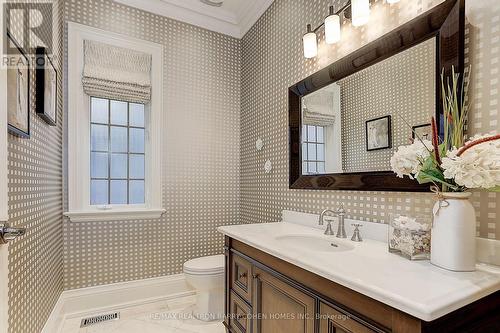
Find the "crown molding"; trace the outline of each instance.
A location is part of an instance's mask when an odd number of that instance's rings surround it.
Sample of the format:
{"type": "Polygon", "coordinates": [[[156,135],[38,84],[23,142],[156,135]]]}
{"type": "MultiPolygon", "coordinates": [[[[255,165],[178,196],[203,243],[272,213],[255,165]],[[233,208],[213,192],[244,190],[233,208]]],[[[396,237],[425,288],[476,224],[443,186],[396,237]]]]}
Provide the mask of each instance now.
{"type": "Polygon", "coordinates": [[[258,20],[266,11],[270,7],[274,0],[258,0],[253,2],[249,1],[251,8],[247,8],[247,10],[243,11],[240,10],[239,17],[239,23],[241,34],[239,38],[243,38],[243,37],[253,26],[258,20]]]}
{"type": "Polygon", "coordinates": [[[197,0],[186,0],[182,1],[174,0],[115,0],[115,2],[123,4],[190,24],[240,39],[244,36],[267,9],[272,4],[274,0],[261,0],[247,1],[234,12],[218,7],[211,7],[203,4],[197,0]]]}

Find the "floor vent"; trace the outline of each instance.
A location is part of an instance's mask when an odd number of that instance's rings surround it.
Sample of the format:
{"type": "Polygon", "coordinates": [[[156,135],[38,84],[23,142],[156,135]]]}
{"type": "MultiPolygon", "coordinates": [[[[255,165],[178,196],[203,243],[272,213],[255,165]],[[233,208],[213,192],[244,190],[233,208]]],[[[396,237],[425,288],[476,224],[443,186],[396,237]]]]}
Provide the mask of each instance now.
{"type": "Polygon", "coordinates": [[[118,320],[120,315],[119,312],[115,312],[115,313],[100,315],[92,317],[82,319],[80,328],[86,327],[104,322],[108,321],[117,320],[118,320]]]}

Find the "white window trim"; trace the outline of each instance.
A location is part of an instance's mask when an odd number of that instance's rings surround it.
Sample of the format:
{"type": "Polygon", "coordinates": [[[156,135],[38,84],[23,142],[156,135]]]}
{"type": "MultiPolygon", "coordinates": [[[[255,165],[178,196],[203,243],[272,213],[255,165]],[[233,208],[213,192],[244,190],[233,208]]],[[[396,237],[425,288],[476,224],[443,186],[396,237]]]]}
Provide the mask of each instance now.
{"type": "Polygon", "coordinates": [[[68,205],[69,211],[64,213],[73,222],[145,219],[159,218],[165,211],[162,206],[162,162],[161,133],[163,97],[163,45],[113,33],[68,21],[68,57],[67,68],[68,102],[67,106],[68,132],[68,205]],[[90,206],[90,112],[89,105],[90,97],[84,93],[81,79],[84,61],[83,40],[91,40],[151,54],[152,58],[151,78],[152,86],[151,102],[149,106],[149,120],[146,125],[146,132],[145,205],[122,205],[90,206]]]}

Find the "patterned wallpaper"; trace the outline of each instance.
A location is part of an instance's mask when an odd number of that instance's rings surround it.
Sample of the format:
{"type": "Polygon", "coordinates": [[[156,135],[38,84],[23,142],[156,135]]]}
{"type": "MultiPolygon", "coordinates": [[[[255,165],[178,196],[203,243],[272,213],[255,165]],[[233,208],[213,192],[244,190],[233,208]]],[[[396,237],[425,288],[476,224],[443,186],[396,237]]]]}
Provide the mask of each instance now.
{"type": "MultiPolygon", "coordinates": [[[[306,61],[302,54],[301,39],[306,23],[318,24],[332,1],[326,0],[276,0],[242,41],[118,4],[110,0],[65,0],[55,0],[55,65],[61,74],[63,14],[65,21],[73,21],[159,43],[165,45],[165,111],[163,199],[167,214],[158,220],[87,223],[63,222],[63,159],[62,154],[63,130],[62,93],[58,100],[58,127],[48,127],[35,113],[31,113],[32,135],[29,140],[9,136],[8,151],[9,175],[9,217],[12,224],[28,227],[27,235],[11,244],[9,250],[9,333],[36,333],[40,331],[62,290],[177,273],[186,259],[221,252],[222,237],[215,232],[216,226],[235,223],[267,222],[279,220],[282,208],[318,213],[323,208],[345,203],[350,217],[382,223],[390,211],[429,212],[434,198],[429,194],[339,191],[309,191],[288,189],[287,130],[287,87],[437,4],[442,0],[402,0],[399,4],[390,6],[379,0],[373,6],[371,24],[357,30],[344,24],[343,38],[351,42],[328,47],[321,41],[318,58],[306,61]],[[255,152],[255,140],[261,136],[266,144],[263,151],[255,152]],[[270,175],[263,172],[263,164],[269,158],[274,164],[270,175]]],[[[499,7],[481,14],[478,25],[468,27],[466,54],[474,70],[471,80],[471,133],[499,130],[498,115],[499,69],[499,7]]],[[[497,217],[500,213],[500,201],[497,195],[489,193],[474,193],[474,202],[479,218],[478,232],[481,236],[500,239],[497,217]]],[[[345,0],[334,0],[338,9],[345,0]]],[[[62,87],[60,74],[58,87],[62,87]]]]}
{"type": "MultiPolygon", "coordinates": [[[[424,193],[399,193],[377,192],[289,190],[288,185],[288,139],[287,88],[311,74],[438,4],[442,0],[403,0],[392,6],[381,0],[377,0],[373,6],[370,21],[365,27],[353,28],[348,21],[343,27],[343,42],[331,46],[324,43],[324,38],[321,34],[318,58],[308,60],[303,57],[301,39],[307,23],[317,25],[327,13],[332,0],[276,0],[273,4],[245,36],[242,41],[242,98],[241,127],[241,219],[243,223],[269,222],[279,220],[282,209],[294,209],[318,214],[323,208],[334,208],[342,202],[346,205],[349,217],[368,221],[385,222],[390,211],[430,213],[433,202],[433,195],[424,193]],[[263,173],[263,165],[268,158],[273,162],[273,171],[269,174],[263,173]],[[262,137],[266,145],[263,151],[257,152],[255,148],[255,139],[262,137]]],[[[485,12],[479,19],[480,27],[468,29],[467,55],[473,68],[472,85],[472,103],[471,132],[498,131],[499,57],[498,41],[500,37],[498,22],[500,15],[500,5],[493,10],[485,12]]],[[[500,214],[500,198],[494,193],[474,193],[474,203],[477,210],[479,224],[477,233],[484,237],[500,239],[500,228],[496,219],[500,214]]],[[[346,0],[334,0],[333,5],[339,9],[346,0]]]]}
{"type": "Polygon", "coordinates": [[[164,93],[165,99],[164,120],[163,202],[166,213],[162,219],[150,220],[79,223],[64,221],[64,252],[65,288],[70,289],[167,275],[181,272],[183,263],[190,258],[221,253],[224,239],[216,230],[217,226],[238,223],[239,219],[240,93],[241,60],[240,41],[233,38],[119,4],[109,0],[66,0],[63,19],[158,43],[164,45],[164,93]]]}
{"type": "Polygon", "coordinates": [[[391,170],[390,159],[399,146],[409,144],[412,134],[410,126],[415,126],[430,123],[429,119],[434,115],[435,105],[435,79],[436,39],[432,38],[426,41],[339,81],[341,87],[343,168],[344,172],[377,171],[384,171],[391,170]],[[391,114],[392,140],[392,148],[370,151],[366,151],[366,121],[381,117],[391,114]]]}
{"type": "MultiPolygon", "coordinates": [[[[9,135],[8,140],[8,191],[9,221],[12,225],[27,227],[27,234],[9,245],[9,333],[39,333],[63,289],[63,242],[62,219],[63,206],[62,183],[63,164],[62,151],[62,94],[58,94],[58,124],[54,127],[48,126],[35,112],[35,97],[34,72],[32,69],[30,81],[30,108],[31,138],[23,139],[9,135]]],[[[62,9],[60,1],[54,1],[53,14],[54,24],[53,28],[54,64],[60,75],[62,71],[62,9]]],[[[22,20],[15,14],[11,31],[18,41],[22,28],[22,20]]],[[[62,78],[58,75],[58,90],[62,91],[62,78]]],[[[51,31],[41,31],[46,37],[51,31]]]]}

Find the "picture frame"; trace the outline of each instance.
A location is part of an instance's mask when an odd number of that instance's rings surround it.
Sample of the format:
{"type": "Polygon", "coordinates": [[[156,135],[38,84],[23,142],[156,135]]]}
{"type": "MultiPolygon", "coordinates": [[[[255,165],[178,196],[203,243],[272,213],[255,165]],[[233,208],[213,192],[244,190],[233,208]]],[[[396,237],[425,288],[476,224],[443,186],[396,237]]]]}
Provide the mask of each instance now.
{"type": "Polygon", "coordinates": [[[377,118],[366,121],[365,123],[366,151],[372,151],[391,148],[392,146],[392,139],[391,116],[389,115],[377,118]]]}
{"type": "Polygon", "coordinates": [[[19,60],[11,61],[12,65],[7,68],[7,107],[8,131],[10,134],[24,138],[30,138],[30,63],[26,53],[8,30],[7,33],[7,42],[15,46],[14,50],[17,50],[17,54],[9,55],[11,57],[19,56],[19,60]]]}
{"type": "Polygon", "coordinates": [[[45,122],[51,126],[56,126],[57,122],[57,96],[58,92],[57,87],[57,82],[58,74],[52,61],[46,52],[46,48],[42,47],[36,47],[36,76],[35,74],[36,81],[36,112],[45,122]]]}
{"type": "Polygon", "coordinates": [[[412,139],[416,139],[417,138],[416,134],[418,134],[422,140],[432,140],[432,126],[429,122],[428,124],[424,124],[415,126],[412,127],[412,139]]]}

